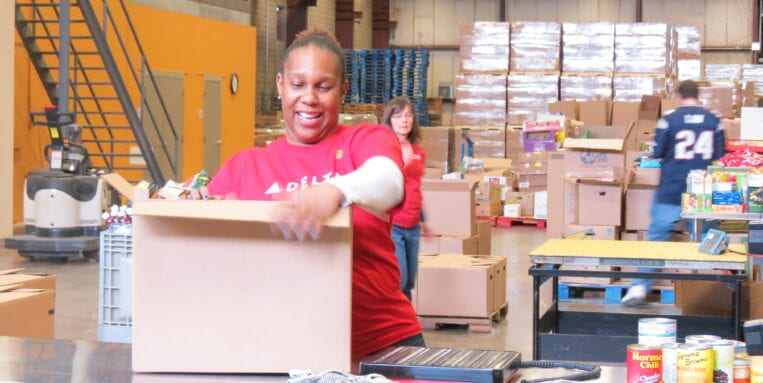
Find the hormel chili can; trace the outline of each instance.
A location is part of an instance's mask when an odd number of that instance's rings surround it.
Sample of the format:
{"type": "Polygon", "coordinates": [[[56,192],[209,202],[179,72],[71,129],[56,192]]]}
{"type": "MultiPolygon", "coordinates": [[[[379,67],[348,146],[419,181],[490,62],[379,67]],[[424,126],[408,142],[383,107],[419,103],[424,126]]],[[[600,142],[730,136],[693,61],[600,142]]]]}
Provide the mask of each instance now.
{"type": "Polygon", "coordinates": [[[677,369],[677,383],[713,383],[714,359],[713,347],[708,344],[704,343],[702,344],[681,344],[678,346],[677,369]]]}
{"type": "Polygon", "coordinates": [[[661,382],[662,364],[662,349],[657,346],[650,346],[635,344],[627,346],[626,363],[626,383],[657,383],[661,382]]]}

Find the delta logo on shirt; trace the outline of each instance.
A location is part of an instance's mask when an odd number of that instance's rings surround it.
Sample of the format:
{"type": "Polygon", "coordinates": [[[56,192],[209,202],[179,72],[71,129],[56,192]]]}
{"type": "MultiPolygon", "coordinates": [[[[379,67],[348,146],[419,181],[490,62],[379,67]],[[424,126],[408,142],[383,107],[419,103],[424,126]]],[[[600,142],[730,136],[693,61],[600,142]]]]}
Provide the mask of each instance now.
{"type": "Polygon", "coordinates": [[[275,195],[284,192],[292,192],[304,189],[308,187],[320,184],[331,178],[339,176],[340,174],[333,172],[329,172],[321,176],[304,176],[296,181],[287,182],[285,186],[276,181],[266,190],[264,194],[269,195],[275,195]]]}

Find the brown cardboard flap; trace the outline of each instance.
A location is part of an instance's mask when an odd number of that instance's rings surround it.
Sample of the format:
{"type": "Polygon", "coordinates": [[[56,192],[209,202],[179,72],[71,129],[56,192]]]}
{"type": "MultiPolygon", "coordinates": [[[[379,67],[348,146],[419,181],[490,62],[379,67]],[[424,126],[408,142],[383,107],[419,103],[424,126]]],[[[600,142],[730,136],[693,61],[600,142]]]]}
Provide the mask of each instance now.
{"type": "Polygon", "coordinates": [[[0,271],[0,275],[5,275],[18,273],[19,272],[25,270],[25,268],[18,268],[16,269],[9,269],[0,271]]]}
{"type": "Polygon", "coordinates": [[[564,141],[564,147],[568,149],[589,149],[598,150],[621,151],[624,147],[624,139],[589,139],[567,138],[564,141]]]}
{"type": "Polygon", "coordinates": [[[116,189],[118,193],[124,196],[130,201],[134,201],[134,190],[132,185],[125,179],[117,173],[109,173],[101,176],[109,185],[116,189]]]}
{"type": "Polygon", "coordinates": [[[421,186],[422,191],[470,191],[476,188],[477,183],[469,180],[445,180],[423,179],[421,186]]]}
{"type": "MultiPolygon", "coordinates": [[[[144,200],[135,202],[133,206],[133,215],[140,216],[198,219],[275,223],[272,212],[276,207],[290,202],[272,201],[248,201],[226,200],[203,201],[193,200],[144,200]]],[[[344,228],[350,227],[351,215],[351,208],[342,208],[335,215],[325,222],[323,226],[344,228]]]]}
{"type": "Polygon", "coordinates": [[[14,284],[10,285],[6,285],[0,286],[0,292],[8,292],[16,289],[22,286],[22,284],[14,284]]]}

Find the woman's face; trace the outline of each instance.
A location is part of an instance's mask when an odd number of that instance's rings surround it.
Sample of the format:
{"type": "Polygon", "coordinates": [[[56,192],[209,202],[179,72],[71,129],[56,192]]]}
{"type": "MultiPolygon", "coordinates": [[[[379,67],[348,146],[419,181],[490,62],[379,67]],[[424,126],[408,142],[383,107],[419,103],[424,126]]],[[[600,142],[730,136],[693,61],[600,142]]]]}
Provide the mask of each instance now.
{"type": "Polygon", "coordinates": [[[401,140],[406,139],[411,131],[413,127],[414,117],[413,113],[410,107],[406,106],[398,111],[390,115],[390,120],[393,130],[401,140]]]}
{"type": "Polygon", "coordinates": [[[286,138],[289,143],[299,145],[307,145],[319,142],[332,134],[336,131],[341,102],[344,98],[347,87],[346,81],[342,81],[338,58],[331,51],[314,46],[307,46],[293,50],[284,63],[283,72],[277,75],[277,86],[281,100],[282,111],[286,127],[286,138]]]}

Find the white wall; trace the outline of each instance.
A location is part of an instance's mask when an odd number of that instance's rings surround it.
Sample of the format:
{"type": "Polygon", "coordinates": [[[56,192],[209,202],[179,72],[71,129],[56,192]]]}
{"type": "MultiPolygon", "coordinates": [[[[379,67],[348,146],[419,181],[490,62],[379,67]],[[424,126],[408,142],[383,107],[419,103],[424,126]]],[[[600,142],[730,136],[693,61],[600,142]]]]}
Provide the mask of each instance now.
{"type": "Polygon", "coordinates": [[[0,84],[4,84],[0,89],[0,239],[12,235],[13,229],[13,181],[14,125],[13,114],[15,33],[14,26],[14,1],[6,0],[0,2],[0,84]]]}

